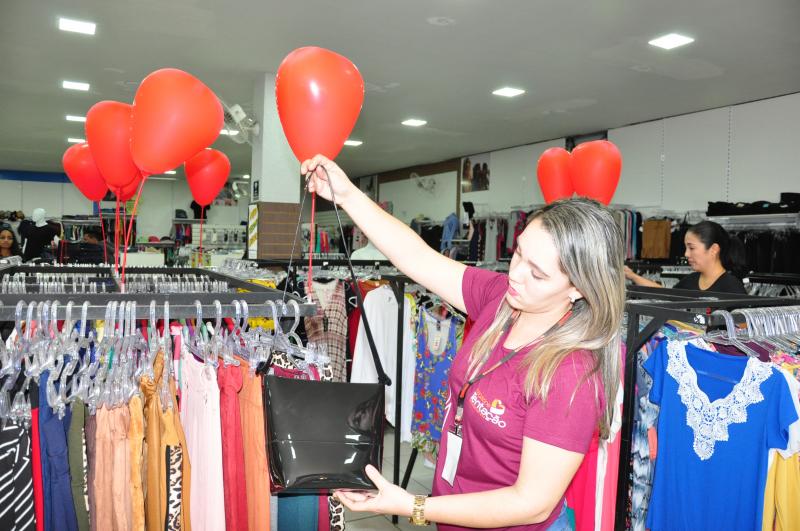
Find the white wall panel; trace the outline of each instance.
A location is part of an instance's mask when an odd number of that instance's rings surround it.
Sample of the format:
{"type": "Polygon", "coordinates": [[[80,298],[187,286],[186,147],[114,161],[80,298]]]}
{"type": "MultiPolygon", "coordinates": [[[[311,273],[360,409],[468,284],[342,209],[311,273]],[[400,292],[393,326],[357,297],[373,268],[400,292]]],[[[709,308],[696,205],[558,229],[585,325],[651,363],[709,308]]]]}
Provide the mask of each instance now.
{"type": "Polygon", "coordinates": [[[93,215],[93,203],[86,198],[75,186],[69,183],[57,185],[62,187],[63,201],[63,210],[62,215],[93,215]]]}
{"type": "Polygon", "coordinates": [[[800,192],[800,93],[756,102],[733,107],[733,128],[731,152],[731,167],[730,200],[751,202],[757,200],[778,201],[780,192],[800,192]]]}
{"type": "Polygon", "coordinates": [[[156,236],[160,238],[164,236],[169,236],[172,225],[172,220],[174,215],[173,196],[173,181],[147,180],[143,188],[138,208],[137,221],[137,237],[143,237],[156,236]]]}
{"type": "Polygon", "coordinates": [[[664,149],[665,151],[663,208],[676,211],[697,210],[706,210],[708,201],[726,200],[727,192],[727,177],[729,108],[724,108],[665,119],[664,123],[665,131],[664,149]]]}
{"type": "Polygon", "coordinates": [[[456,211],[457,172],[449,172],[425,177],[423,179],[435,179],[436,185],[433,192],[427,192],[419,188],[414,180],[402,180],[385,183],[379,186],[379,201],[391,201],[393,205],[394,216],[408,223],[419,214],[423,214],[436,221],[444,220],[449,214],[456,211]]]}
{"type": "Polygon", "coordinates": [[[620,181],[616,192],[612,200],[612,204],[634,205],[639,207],[652,206],[661,206],[661,163],[664,120],[657,121],[634,125],[608,131],[608,140],[614,143],[619,149],[623,160],[620,181]]]}
{"type": "Polygon", "coordinates": [[[55,218],[63,216],[63,183],[53,183],[33,181],[22,181],[22,209],[29,217],[35,208],[45,208],[47,217],[55,218]]]}
{"type": "Polygon", "coordinates": [[[0,210],[18,210],[22,208],[22,182],[14,180],[0,180],[0,210]]]}

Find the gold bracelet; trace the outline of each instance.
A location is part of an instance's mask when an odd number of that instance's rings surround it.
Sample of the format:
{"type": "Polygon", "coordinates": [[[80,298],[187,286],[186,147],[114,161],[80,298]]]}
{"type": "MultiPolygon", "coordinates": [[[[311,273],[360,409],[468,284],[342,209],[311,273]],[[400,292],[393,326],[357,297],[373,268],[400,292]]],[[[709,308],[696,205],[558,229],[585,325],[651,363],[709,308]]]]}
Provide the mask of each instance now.
{"type": "Polygon", "coordinates": [[[421,495],[414,495],[414,504],[411,517],[409,519],[410,523],[416,526],[427,526],[431,524],[425,518],[425,503],[427,496],[421,495]]]}

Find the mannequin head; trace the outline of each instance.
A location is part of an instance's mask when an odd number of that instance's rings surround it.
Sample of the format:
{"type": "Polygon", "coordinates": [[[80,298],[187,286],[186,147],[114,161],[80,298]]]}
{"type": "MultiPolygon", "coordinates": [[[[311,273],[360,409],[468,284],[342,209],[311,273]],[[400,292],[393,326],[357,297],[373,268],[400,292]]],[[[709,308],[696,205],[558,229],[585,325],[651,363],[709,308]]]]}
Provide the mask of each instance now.
{"type": "Polygon", "coordinates": [[[46,211],[42,208],[37,208],[33,210],[31,218],[37,227],[43,227],[46,223],[45,219],[46,215],[46,211]]]}

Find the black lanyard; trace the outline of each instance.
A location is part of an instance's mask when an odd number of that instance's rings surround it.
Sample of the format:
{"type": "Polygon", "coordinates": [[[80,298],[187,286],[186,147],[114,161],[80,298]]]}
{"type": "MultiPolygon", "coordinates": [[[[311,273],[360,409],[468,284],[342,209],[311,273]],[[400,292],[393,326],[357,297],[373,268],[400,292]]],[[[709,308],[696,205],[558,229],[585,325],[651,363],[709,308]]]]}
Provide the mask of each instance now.
{"type": "MultiPolygon", "coordinates": [[[[569,309],[561,319],[531,343],[510,352],[486,371],[475,375],[464,383],[458,395],[456,412],[454,420],[454,424],[451,431],[460,437],[462,432],[463,410],[466,396],[470,387],[506,363],[517,354],[524,349],[532,348],[547,334],[553,330],[563,325],[572,314],[572,309],[569,309]]],[[[504,333],[501,337],[501,344],[505,341],[510,333],[511,328],[516,320],[510,317],[504,327],[504,333]]]]}

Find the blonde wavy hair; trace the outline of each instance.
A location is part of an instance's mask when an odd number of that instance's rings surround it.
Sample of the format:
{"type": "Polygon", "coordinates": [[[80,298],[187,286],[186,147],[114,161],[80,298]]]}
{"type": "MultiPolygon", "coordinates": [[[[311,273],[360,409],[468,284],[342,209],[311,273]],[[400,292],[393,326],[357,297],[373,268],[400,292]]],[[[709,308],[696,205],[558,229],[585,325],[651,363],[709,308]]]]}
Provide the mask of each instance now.
{"type": "MultiPolygon", "coordinates": [[[[625,300],[623,245],[622,234],[609,209],[590,199],[578,198],[554,202],[533,213],[527,220],[528,225],[538,219],[542,228],[549,233],[558,252],[561,269],[583,297],[574,303],[572,315],[563,325],[546,333],[538,344],[527,353],[520,366],[527,371],[525,386],[526,398],[546,401],[556,369],[569,354],[577,350],[589,350],[593,355],[593,366],[578,386],[591,379],[594,383],[596,399],[601,398],[595,375],[602,381],[606,407],[600,423],[601,438],[608,437],[620,375],[620,330],[625,300]]],[[[513,319],[516,312],[504,298],[491,325],[473,346],[470,359],[470,373],[485,363],[501,336],[506,323],[513,319]]]]}

